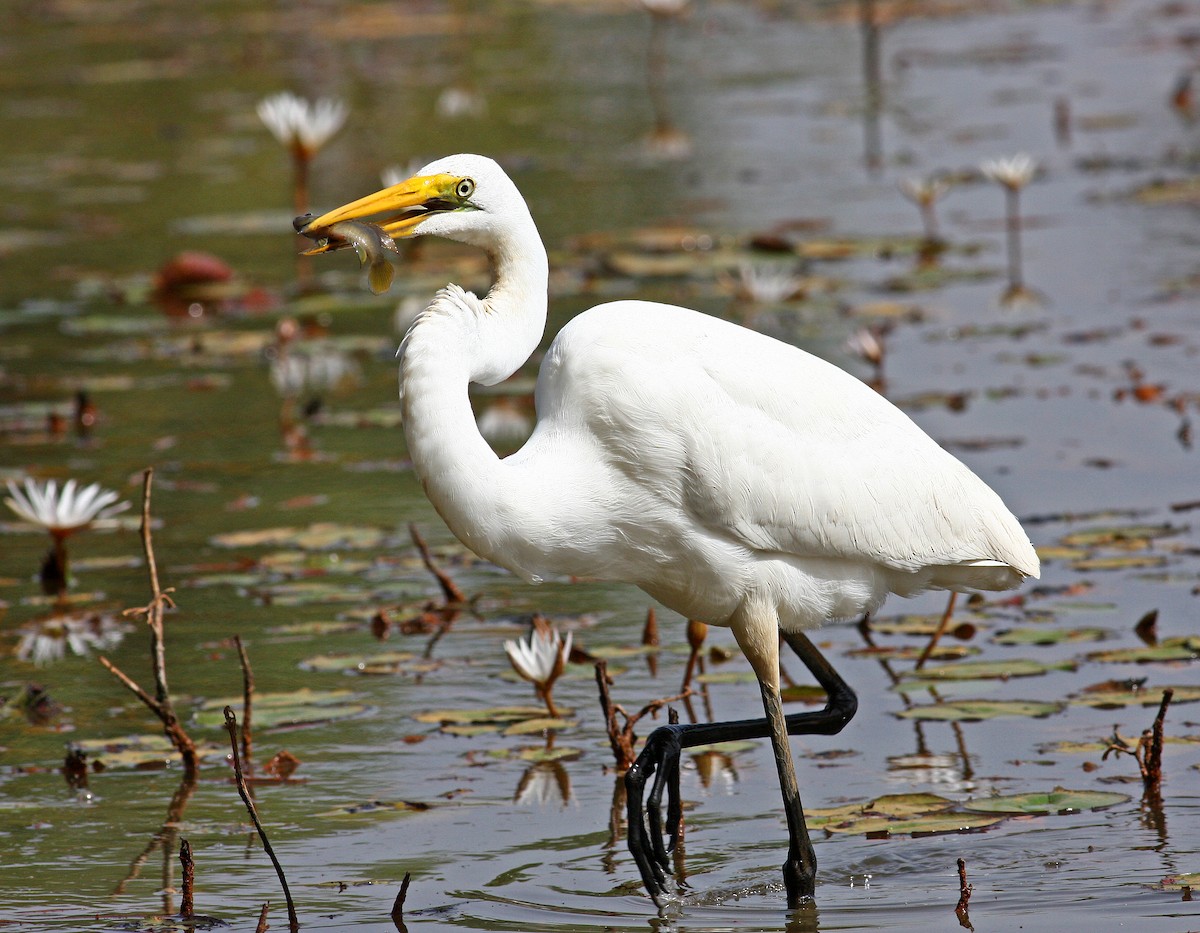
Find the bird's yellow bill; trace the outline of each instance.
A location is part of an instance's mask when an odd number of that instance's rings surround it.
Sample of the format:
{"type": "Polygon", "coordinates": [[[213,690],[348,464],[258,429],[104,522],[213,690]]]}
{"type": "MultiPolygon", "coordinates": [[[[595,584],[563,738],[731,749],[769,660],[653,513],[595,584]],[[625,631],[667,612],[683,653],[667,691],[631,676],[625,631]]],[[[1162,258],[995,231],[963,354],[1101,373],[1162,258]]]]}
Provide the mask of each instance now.
{"type": "MultiPolygon", "coordinates": [[[[419,175],[344,205],[311,220],[298,228],[300,233],[313,239],[323,238],[328,227],[339,222],[375,217],[381,218],[374,222],[389,236],[395,239],[412,236],[420,222],[433,214],[463,208],[467,202],[462,192],[473,189],[473,182],[467,190],[463,186],[468,180],[456,175],[439,174],[424,176],[419,175]]],[[[313,255],[350,245],[345,242],[324,240],[303,255],[313,255]]]]}

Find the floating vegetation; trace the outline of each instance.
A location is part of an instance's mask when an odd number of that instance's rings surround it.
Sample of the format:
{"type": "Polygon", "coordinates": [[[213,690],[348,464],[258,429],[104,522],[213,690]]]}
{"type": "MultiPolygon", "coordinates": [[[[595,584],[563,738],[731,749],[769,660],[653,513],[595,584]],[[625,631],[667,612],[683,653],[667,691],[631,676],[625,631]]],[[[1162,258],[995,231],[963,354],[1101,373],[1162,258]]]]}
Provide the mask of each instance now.
{"type": "Polygon", "coordinates": [[[1130,796],[1118,793],[1086,790],[1069,790],[1058,787],[1047,793],[1027,793],[970,799],[961,804],[965,809],[991,813],[1029,814],[1036,815],[1056,814],[1060,815],[1091,810],[1102,810],[1129,801],[1130,796]]]}
{"type": "Polygon", "coordinates": [[[317,818],[329,819],[359,817],[372,817],[389,816],[404,813],[424,812],[430,809],[433,805],[422,802],[404,800],[390,801],[372,800],[356,804],[348,804],[314,814],[317,818]]]}
{"type": "Polygon", "coordinates": [[[377,527],[345,525],[333,522],[322,522],[309,525],[305,528],[279,527],[222,533],[213,536],[209,539],[213,545],[226,548],[281,547],[299,548],[305,550],[357,549],[380,548],[398,543],[395,535],[377,527]]]}
{"type": "MultiPolygon", "coordinates": [[[[170,767],[178,758],[178,753],[169,739],[163,734],[145,735],[138,734],[104,739],[79,738],[72,741],[69,746],[84,754],[92,771],[117,770],[158,770],[170,767]]],[[[222,761],[228,751],[225,743],[213,742],[200,742],[195,744],[197,757],[201,760],[222,761]]]]}
{"type": "MultiPolygon", "coordinates": [[[[357,700],[350,690],[314,690],[308,687],[286,692],[258,693],[254,695],[254,726],[262,728],[294,727],[319,725],[361,716],[371,708],[357,700]]],[[[193,716],[194,723],[201,728],[221,728],[225,727],[224,706],[240,707],[242,696],[214,698],[203,701],[193,716]]]]}
{"type": "Polygon", "coordinates": [[[905,677],[926,680],[985,680],[992,679],[1005,680],[1016,677],[1038,676],[1056,670],[1074,670],[1076,666],[1073,661],[1042,662],[1026,659],[1015,659],[1000,661],[965,661],[934,667],[927,667],[906,673],[905,677]]]}
{"type": "Polygon", "coordinates": [[[1061,712],[1065,707],[1066,703],[1025,700],[961,699],[911,707],[893,713],[899,718],[916,720],[972,722],[1009,717],[1043,718],[1061,712]]]}
{"type": "MultiPolygon", "coordinates": [[[[501,732],[518,723],[533,721],[547,721],[545,706],[504,706],[481,709],[447,709],[426,711],[414,714],[413,718],[418,722],[437,724],[443,732],[454,735],[467,736],[501,732]]],[[[575,723],[557,717],[554,721],[570,725],[575,723]]],[[[571,710],[559,709],[560,715],[570,715],[571,710]]]]}
{"type": "Polygon", "coordinates": [[[1071,705],[1086,706],[1103,709],[1114,709],[1132,706],[1152,706],[1160,703],[1163,690],[1171,688],[1174,692],[1172,704],[1200,701],[1200,685],[1178,685],[1171,687],[1148,687],[1144,684],[1134,685],[1127,681],[1107,681],[1086,688],[1082,691],[1071,695],[1069,701],[1071,705]]]}
{"type": "Polygon", "coordinates": [[[1164,639],[1157,644],[1137,647],[1092,652],[1087,655],[1087,660],[1110,663],[1147,663],[1181,661],[1190,661],[1200,657],[1200,636],[1182,636],[1164,639]]]}
{"type": "Polygon", "coordinates": [[[1098,627],[1085,627],[1068,629],[1028,627],[999,631],[992,638],[993,643],[1005,645],[1052,645],[1100,641],[1111,636],[1111,630],[1098,627]]]}

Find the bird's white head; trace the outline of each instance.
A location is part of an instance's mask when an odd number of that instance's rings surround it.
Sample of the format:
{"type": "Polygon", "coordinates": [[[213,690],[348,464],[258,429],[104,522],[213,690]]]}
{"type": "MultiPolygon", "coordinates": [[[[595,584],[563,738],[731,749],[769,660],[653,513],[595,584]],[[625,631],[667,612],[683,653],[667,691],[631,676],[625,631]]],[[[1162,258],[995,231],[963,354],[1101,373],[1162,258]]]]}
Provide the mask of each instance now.
{"type": "MultiPolygon", "coordinates": [[[[380,227],[394,239],[430,234],[460,241],[492,251],[502,246],[509,235],[533,224],[525,201],[512,181],[494,160],[481,155],[459,154],[434,161],[405,181],[349,203],[307,222],[300,233],[315,232],[341,221],[375,218],[380,227]]],[[[317,246],[310,253],[323,252],[331,247],[317,246]]]]}

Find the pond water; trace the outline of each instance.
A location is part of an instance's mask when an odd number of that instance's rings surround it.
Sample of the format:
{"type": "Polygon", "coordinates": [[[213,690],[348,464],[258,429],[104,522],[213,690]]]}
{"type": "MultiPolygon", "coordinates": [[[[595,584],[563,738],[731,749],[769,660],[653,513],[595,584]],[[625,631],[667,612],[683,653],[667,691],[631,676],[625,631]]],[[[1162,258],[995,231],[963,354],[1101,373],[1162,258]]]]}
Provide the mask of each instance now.
{"type": "MultiPolygon", "coordinates": [[[[0,921],[13,930],[179,929],[179,839],[196,853],[196,912],[251,931],[266,900],[273,929],[286,928],[280,886],[231,782],[220,705],[240,706],[239,634],[257,680],[256,762],[286,750],[301,761],[292,781],[255,784],[254,797],[306,929],[393,929],[388,914],[406,872],[409,930],[959,930],[957,859],[974,885],[969,922],[982,929],[1194,930],[1198,909],[1170,879],[1200,871],[1200,748],[1195,708],[1200,539],[1196,532],[1200,269],[1196,264],[1198,128],[1183,81],[1195,68],[1195,8],[1169,3],[878,4],[875,31],[859,22],[872,3],[706,3],[654,28],[643,10],[618,2],[276,4],[85,2],[7,5],[0,13],[0,193],[0,478],[78,477],[139,501],[142,470],[154,467],[154,549],[179,609],[166,617],[169,684],[188,730],[210,750],[191,788],[177,765],[133,768],[91,742],[159,733],[155,719],[95,659],[99,652],[149,688],[146,627],[119,612],[149,599],[136,518],[70,539],[74,598],[125,634],[82,657],[52,635],[36,574],[49,542],[7,513],[0,523],[0,921]],[[839,737],[793,740],[806,808],[865,805],[887,794],[938,793],[952,809],[993,796],[1068,790],[1122,794],[1104,808],[1016,815],[973,833],[817,831],[818,907],[788,916],[779,875],[786,835],[769,748],[750,745],[687,758],[686,892],[661,916],[641,891],[625,838],[591,664],[571,664],[553,694],[570,724],[547,735],[445,729],[451,713],[537,705],[531,689],[512,674],[501,646],[543,612],[588,652],[610,655],[614,698],[629,711],[677,691],[688,656],[682,621],[660,608],[661,650],[637,653],[649,600],[630,588],[561,580],[533,589],[463,553],[427,504],[406,463],[395,399],[396,310],[451,279],[485,289],[487,267],[473,254],[429,242],[407,257],[391,293],[375,299],[345,254],[297,267],[288,158],[255,116],[257,101],[280,90],[342,98],[349,118],[312,164],[312,204],[326,208],[376,189],[380,171],[457,151],[483,151],[505,162],[526,195],[553,257],[550,336],[574,313],[607,297],[639,294],[738,320],[824,355],[868,380],[877,375],[846,343],[860,328],[886,328],[882,391],[996,488],[1025,523],[1044,560],[1040,582],[960,608],[940,678],[914,679],[912,669],[944,597],[889,602],[872,630],[830,625],[816,638],[860,696],[859,715],[839,737]],[[152,298],[154,272],[184,249],[218,256],[234,277],[183,296],[183,317],[167,317],[152,298]],[[412,522],[475,604],[442,633],[404,624],[439,594],[408,536],[412,522]],[[1146,796],[1133,758],[1102,754],[1114,730],[1136,741],[1171,685],[1161,800],[1146,796]],[[1005,192],[977,167],[1025,151],[1039,168],[1020,194],[1020,282],[1007,272],[1005,192]],[[346,377],[281,398],[271,374],[280,320],[299,319],[303,336],[283,351],[346,377]],[[939,175],[954,182],[935,207],[945,251],[920,262],[921,217],[897,183],[939,175]],[[59,770],[71,743],[109,766],[71,790],[59,770]],[[1046,703],[995,719],[955,701],[1046,703]],[[302,689],[313,694],[269,724],[269,696],[302,689]],[[748,293],[755,278],[795,276],[782,299],[748,293]],[[1144,679],[1140,694],[1097,699],[1085,687],[1144,679]],[[81,438],[73,425],[78,390],[94,405],[96,424],[81,438]],[[1152,609],[1159,613],[1154,651],[1133,628],[1152,609]],[[36,634],[61,660],[19,658],[36,634]]],[[[681,713],[722,720],[759,715],[757,691],[727,632],[708,632],[705,696],[681,713]]],[[[520,413],[532,368],[504,396],[478,395],[479,412],[520,413]]]]}

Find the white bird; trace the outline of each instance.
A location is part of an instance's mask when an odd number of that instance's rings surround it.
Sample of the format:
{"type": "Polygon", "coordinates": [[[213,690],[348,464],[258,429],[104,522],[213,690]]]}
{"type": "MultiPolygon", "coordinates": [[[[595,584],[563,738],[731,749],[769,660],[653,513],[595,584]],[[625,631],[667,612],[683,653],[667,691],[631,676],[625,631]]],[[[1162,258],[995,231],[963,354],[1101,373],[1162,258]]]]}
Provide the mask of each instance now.
{"type": "Polygon", "coordinates": [[[521,450],[501,460],[479,434],[468,397],[469,383],[496,384],[516,371],[540,344],[547,319],[548,256],[523,196],[495,161],[476,155],[457,155],[433,162],[408,180],[309,221],[302,231],[313,237],[335,222],[375,216],[390,236],[437,235],[480,247],[494,260],[494,285],[483,299],[452,284],[442,289],[409,329],[399,351],[404,430],[414,468],[430,500],[455,535],[477,554],[534,583],[555,576],[584,576],[631,583],[687,618],[730,628],[759,680],[766,720],[663,726],[652,733],[626,780],[629,796],[629,845],[650,895],[661,905],[671,867],[663,841],[662,796],[667,793],[666,829],[673,845],[679,828],[678,766],[682,748],[739,736],[772,739],[791,840],[784,875],[790,908],[814,894],[816,863],[804,820],[787,734],[839,732],[854,714],[857,698],[803,633],[825,621],[874,611],[889,593],[908,595],[929,589],[1007,589],[1039,573],[1039,559],[1019,524],[993,491],[884,398],[846,372],[804,351],[728,322],[683,308],[636,300],[608,302],[580,314],[562,328],[545,355],[536,386],[537,426],[521,450]],[[779,691],[780,634],[830,694],[824,710],[784,716],[779,691]]]}

